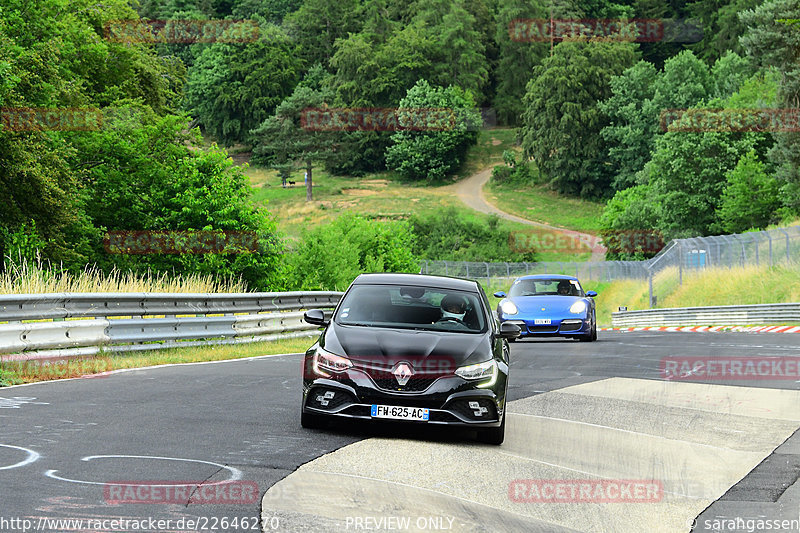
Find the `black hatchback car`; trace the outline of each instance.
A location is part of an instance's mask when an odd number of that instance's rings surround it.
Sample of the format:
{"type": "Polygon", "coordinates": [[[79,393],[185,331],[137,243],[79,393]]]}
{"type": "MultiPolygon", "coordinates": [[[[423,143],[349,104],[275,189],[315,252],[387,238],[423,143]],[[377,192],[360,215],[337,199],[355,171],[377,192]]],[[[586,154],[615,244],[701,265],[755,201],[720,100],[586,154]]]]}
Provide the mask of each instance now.
{"type": "Polygon", "coordinates": [[[499,324],[483,290],[477,282],[448,277],[389,273],[360,275],[347,289],[329,321],[320,309],[305,312],[305,322],[325,327],[318,341],[305,354],[301,424],[305,427],[319,427],[325,420],[340,419],[389,420],[404,423],[477,427],[479,441],[500,445],[504,441],[506,396],[509,365],[508,339],[520,335],[519,327],[511,323],[499,324]]]}

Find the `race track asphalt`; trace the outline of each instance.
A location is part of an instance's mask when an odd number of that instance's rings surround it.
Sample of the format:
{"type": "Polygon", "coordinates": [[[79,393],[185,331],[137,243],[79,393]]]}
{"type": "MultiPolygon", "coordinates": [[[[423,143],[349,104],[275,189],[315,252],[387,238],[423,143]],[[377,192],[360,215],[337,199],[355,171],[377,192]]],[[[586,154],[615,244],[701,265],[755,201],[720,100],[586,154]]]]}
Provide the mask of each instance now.
{"type": "MultiPolygon", "coordinates": [[[[658,516],[675,516],[652,530],[687,531],[696,517],[695,531],[711,531],[708,521],[739,517],[744,532],[749,518],[797,519],[800,508],[800,437],[790,437],[800,424],[799,379],[701,380],[663,383],[662,366],[664,357],[798,357],[800,352],[796,335],[721,333],[602,332],[598,343],[581,343],[557,339],[512,343],[509,429],[506,443],[497,449],[472,442],[470,432],[405,430],[398,434],[393,426],[349,425],[333,430],[304,430],[299,425],[300,355],[272,356],[228,362],[171,366],[121,372],[107,376],[0,389],[0,531],[75,531],[259,531],[263,497],[267,531],[358,530],[341,507],[386,490],[385,481],[395,475],[392,450],[408,450],[403,472],[410,490],[418,492],[446,478],[471,479],[458,473],[478,465],[469,454],[455,454],[463,448],[487,459],[483,469],[492,473],[499,453],[505,452],[505,461],[548,462],[539,454],[549,450],[551,471],[532,470],[533,475],[563,476],[564,471],[594,472],[605,478],[626,472],[612,465],[632,456],[644,473],[663,475],[666,491],[670,481],[698,483],[692,473],[702,471],[710,481],[701,486],[690,505],[682,500],[663,501],[658,516]],[[114,503],[107,484],[192,482],[211,486],[230,479],[245,487],[257,486],[257,496],[228,504],[223,500],[235,493],[219,492],[207,503],[167,502],[156,493],[152,503],[114,503]],[[368,485],[321,479],[335,469],[340,477],[360,473],[368,485]],[[669,464],[662,472],[647,468],[656,456],[669,464]],[[170,520],[161,527],[142,528],[141,520],[170,520]],[[413,463],[426,456],[436,459],[424,469],[413,463]],[[111,519],[129,520],[127,529],[112,526],[111,519]],[[79,524],[48,522],[61,519],[84,520],[79,524]],[[327,505],[338,492],[341,501],[327,505]],[[608,437],[626,431],[626,438],[608,437]],[[583,468],[573,468],[578,456],[583,468]]],[[[473,518],[459,522],[461,530],[517,529],[549,531],[634,531],[637,519],[647,521],[653,508],[618,504],[591,504],[571,513],[555,507],[519,507],[507,493],[512,469],[495,484],[505,492],[481,500],[454,486],[467,505],[451,509],[454,500],[445,488],[415,496],[473,518]],[[483,505],[477,519],[469,505],[483,505]],[[609,505],[618,511],[604,513],[609,505]]]]}

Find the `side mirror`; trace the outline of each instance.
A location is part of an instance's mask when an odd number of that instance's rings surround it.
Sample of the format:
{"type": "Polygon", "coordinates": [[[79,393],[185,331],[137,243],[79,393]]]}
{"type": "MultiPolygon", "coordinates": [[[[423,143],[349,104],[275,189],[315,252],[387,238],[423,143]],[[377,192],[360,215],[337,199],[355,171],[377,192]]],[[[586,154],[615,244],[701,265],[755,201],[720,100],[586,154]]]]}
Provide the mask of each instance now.
{"type": "Polygon", "coordinates": [[[325,318],[324,310],[318,309],[312,309],[304,312],[304,321],[310,324],[324,327],[329,325],[330,321],[325,318]]]}
{"type": "Polygon", "coordinates": [[[586,294],[586,296],[591,297],[593,298],[597,296],[597,292],[595,291],[587,291],[586,294]]]}
{"type": "Polygon", "coordinates": [[[515,324],[508,322],[503,322],[500,326],[500,337],[506,339],[518,338],[521,334],[521,330],[519,326],[515,324]]]}
{"type": "Polygon", "coordinates": [[[504,298],[506,297],[506,293],[502,291],[498,291],[493,294],[494,297],[499,298],[504,298]]]}

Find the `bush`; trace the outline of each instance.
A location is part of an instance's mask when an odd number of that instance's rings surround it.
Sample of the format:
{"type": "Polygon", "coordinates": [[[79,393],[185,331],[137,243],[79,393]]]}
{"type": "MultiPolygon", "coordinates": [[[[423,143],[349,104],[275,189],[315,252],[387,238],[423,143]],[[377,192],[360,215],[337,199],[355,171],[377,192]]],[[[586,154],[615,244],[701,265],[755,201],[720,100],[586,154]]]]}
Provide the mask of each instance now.
{"type": "Polygon", "coordinates": [[[412,216],[410,222],[416,237],[415,255],[421,259],[438,260],[487,261],[535,261],[534,252],[519,253],[513,251],[509,244],[511,231],[499,225],[499,218],[492,216],[485,222],[481,220],[469,218],[454,208],[450,207],[434,215],[422,216],[412,216]]]}
{"type": "Polygon", "coordinates": [[[361,272],[419,272],[419,265],[412,255],[414,237],[409,224],[403,221],[382,221],[368,220],[358,215],[343,215],[331,223],[305,232],[294,254],[288,256],[287,285],[298,290],[344,290],[361,272]]]}

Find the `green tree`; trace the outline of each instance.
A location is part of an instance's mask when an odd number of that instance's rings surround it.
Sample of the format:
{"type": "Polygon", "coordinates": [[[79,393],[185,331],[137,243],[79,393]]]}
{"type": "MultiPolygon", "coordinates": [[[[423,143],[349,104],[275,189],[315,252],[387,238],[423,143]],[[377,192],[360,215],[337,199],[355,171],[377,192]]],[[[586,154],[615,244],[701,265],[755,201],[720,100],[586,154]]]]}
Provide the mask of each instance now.
{"type": "Polygon", "coordinates": [[[620,74],[635,62],[635,45],[628,43],[592,41],[565,41],[556,46],[552,57],[547,58],[535,68],[524,99],[525,109],[520,135],[525,154],[533,159],[550,182],[559,192],[587,197],[601,197],[609,194],[613,170],[607,159],[608,145],[599,133],[609,122],[608,116],[599,109],[598,103],[611,95],[611,78],[620,74]]]}
{"type": "Polygon", "coordinates": [[[294,46],[281,31],[273,27],[262,27],[259,41],[243,44],[215,43],[204,50],[197,59],[189,75],[186,90],[186,108],[211,135],[226,145],[249,141],[248,133],[272,114],[279,103],[290,94],[301,78],[302,63],[295,53],[294,46]]]}
{"type": "Polygon", "coordinates": [[[715,62],[712,68],[712,76],[714,85],[714,89],[713,93],[715,97],[723,98],[727,98],[739,90],[743,83],[754,74],[748,61],[734,52],[727,52],[715,62]]]}
{"type": "MultiPolygon", "coordinates": [[[[529,41],[521,31],[511,36],[510,29],[511,22],[529,19],[542,19],[547,17],[545,4],[538,1],[514,0],[499,0],[495,37],[498,50],[498,60],[495,72],[497,87],[494,103],[498,118],[502,124],[516,125],[524,111],[523,100],[527,84],[533,75],[533,69],[550,51],[550,43],[529,41]]],[[[524,28],[523,24],[515,25],[514,28],[524,28]]]]}
{"type": "Polygon", "coordinates": [[[419,4],[420,8],[411,23],[425,28],[432,38],[434,54],[431,71],[424,78],[437,85],[445,86],[452,84],[471,92],[478,103],[484,102],[483,88],[488,80],[488,66],[485,46],[482,41],[482,36],[477,27],[475,17],[466,9],[464,0],[428,0],[419,4]]]}
{"type": "Polygon", "coordinates": [[[406,179],[415,180],[440,181],[459,168],[469,146],[477,143],[477,131],[481,123],[480,116],[470,93],[454,86],[445,88],[431,86],[426,80],[420,80],[400,103],[397,123],[408,130],[399,131],[392,136],[393,145],[386,152],[387,165],[406,179]]]}
{"type": "Polygon", "coordinates": [[[759,160],[755,151],[751,150],[740,159],[734,168],[727,173],[727,182],[722,194],[720,205],[716,213],[719,220],[718,227],[721,232],[728,233],[740,233],[752,228],[762,229],[771,223],[778,221],[776,214],[781,205],[780,190],[780,182],[768,175],[764,164],[759,160]]]}
{"type": "Polygon", "coordinates": [[[358,4],[358,0],[331,1],[327,0],[304,0],[301,7],[285,17],[284,24],[292,38],[297,44],[297,53],[309,64],[320,63],[327,66],[334,53],[334,45],[337,40],[347,38],[348,34],[358,31],[358,19],[354,17],[358,4]]]}
{"type": "MultiPolygon", "coordinates": [[[[716,221],[716,214],[726,182],[727,172],[734,168],[741,157],[753,149],[763,134],[751,133],[703,132],[669,131],[656,140],[656,147],[651,160],[645,167],[643,172],[661,206],[658,228],[670,237],[675,238],[710,234],[716,221]]],[[[708,107],[720,107],[720,101],[712,101],[708,107]]],[[[679,120],[671,130],[680,127],[679,120]]]]}
{"type": "Polygon", "coordinates": [[[266,164],[279,169],[284,168],[288,165],[299,165],[304,168],[307,174],[306,185],[306,201],[313,201],[313,163],[325,163],[335,155],[336,143],[335,133],[320,130],[304,122],[304,113],[308,110],[323,111],[332,96],[330,92],[323,90],[315,90],[306,86],[300,86],[278,106],[274,115],[266,119],[259,127],[252,131],[256,143],[253,152],[253,162],[260,164],[266,164]]]}
{"type": "Polygon", "coordinates": [[[702,26],[704,38],[700,43],[692,46],[699,56],[710,62],[719,59],[728,52],[741,53],[743,49],[739,41],[740,36],[747,30],[747,24],[740,19],[739,14],[745,11],[755,8],[761,4],[764,0],[698,0],[688,5],[689,12],[692,17],[699,19],[702,26]]]}
{"type": "Polygon", "coordinates": [[[612,95],[598,105],[600,111],[608,115],[611,122],[601,130],[601,136],[607,142],[609,159],[615,171],[611,186],[618,191],[634,185],[636,181],[636,175],[644,166],[649,159],[658,130],[658,123],[650,104],[655,93],[654,82],[658,74],[653,64],[640,60],[636,65],[627,69],[619,76],[613,77],[610,82],[612,95]]]}
{"type": "MultiPolygon", "coordinates": [[[[750,60],[760,67],[773,68],[778,71],[780,78],[777,94],[777,107],[797,109],[800,105],[800,63],[798,59],[800,51],[800,25],[787,22],[796,19],[800,10],[800,0],[770,0],[751,10],[745,11],[740,14],[741,23],[747,27],[747,32],[741,37],[740,42],[750,60]]],[[[794,131],[774,133],[776,142],[769,154],[769,161],[777,166],[776,177],[783,182],[782,193],[784,205],[796,213],[800,213],[800,132],[794,131]]]]}

